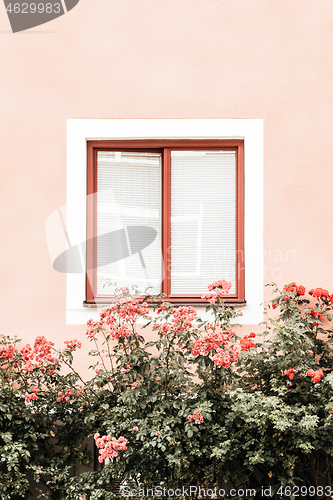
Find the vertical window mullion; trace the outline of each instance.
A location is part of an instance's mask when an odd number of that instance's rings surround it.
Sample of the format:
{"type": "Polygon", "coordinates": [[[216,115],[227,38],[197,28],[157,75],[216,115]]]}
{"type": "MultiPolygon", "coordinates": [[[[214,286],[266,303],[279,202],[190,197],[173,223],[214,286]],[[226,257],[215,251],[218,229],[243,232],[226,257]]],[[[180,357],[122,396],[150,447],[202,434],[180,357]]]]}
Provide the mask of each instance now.
{"type": "Polygon", "coordinates": [[[170,252],[171,248],[171,150],[168,148],[164,148],[163,155],[162,178],[162,245],[163,265],[164,269],[162,270],[163,274],[162,290],[169,298],[171,290],[171,276],[170,272],[171,268],[171,256],[170,252]]]}

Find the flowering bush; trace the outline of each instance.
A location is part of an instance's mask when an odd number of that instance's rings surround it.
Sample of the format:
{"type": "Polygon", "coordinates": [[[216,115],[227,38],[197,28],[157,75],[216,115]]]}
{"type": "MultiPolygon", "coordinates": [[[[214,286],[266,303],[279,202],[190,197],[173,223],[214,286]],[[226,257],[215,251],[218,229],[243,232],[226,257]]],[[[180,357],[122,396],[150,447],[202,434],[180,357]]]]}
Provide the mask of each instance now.
{"type": "Polygon", "coordinates": [[[274,310],[275,317],[266,320],[264,333],[238,334],[237,318],[241,313],[225,305],[224,298],[232,286],[223,279],[209,285],[207,312],[211,315],[209,321],[202,321],[191,306],[175,307],[164,301],[163,296],[141,296],[125,287],[118,290],[110,306],[101,313],[98,321],[88,321],[87,338],[93,345],[90,355],[94,358],[92,379],[85,383],[72,367],[73,352],[82,346],[77,339],[66,341],[64,350],[55,350],[54,345],[42,336],[32,345],[19,348],[16,340],[3,337],[0,349],[1,403],[0,407],[4,432],[0,431],[0,456],[10,457],[0,463],[0,496],[9,499],[28,497],[28,474],[42,485],[40,495],[77,500],[112,498],[111,486],[117,479],[144,483],[146,487],[157,483],[167,485],[215,483],[221,479],[256,489],[260,497],[261,486],[271,486],[274,493],[282,483],[318,485],[320,480],[330,485],[333,447],[331,424],[333,404],[332,343],[331,309],[333,296],[321,288],[311,289],[307,295],[304,286],[291,283],[281,291],[275,289],[275,297],[268,305],[267,314],[274,310]],[[74,476],[69,473],[74,463],[89,464],[90,456],[82,441],[93,436],[96,449],[96,468],[74,476]],[[155,340],[147,343],[142,333],[147,326],[155,333],[155,340]]]}
{"type": "Polygon", "coordinates": [[[27,345],[19,348],[18,341],[2,335],[0,342],[0,497],[6,499],[17,499],[28,498],[35,486],[42,497],[51,494],[51,498],[59,498],[60,492],[67,488],[67,480],[74,465],[80,463],[88,465],[91,461],[91,456],[84,441],[90,432],[90,427],[85,424],[79,411],[84,397],[74,396],[75,387],[80,388],[84,385],[78,374],[72,371],[68,375],[61,374],[62,365],[71,366],[71,352],[75,346],[67,345],[63,351],[55,351],[54,344],[43,337],[37,337],[33,346],[27,345]]]}
{"type": "Polygon", "coordinates": [[[324,477],[327,485],[331,485],[331,478],[333,447],[331,424],[333,408],[333,350],[332,315],[333,295],[321,288],[311,289],[307,294],[304,286],[294,282],[285,286],[282,291],[274,289],[275,297],[267,306],[279,312],[266,323],[265,341],[259,344],[257,349],[249,359],[246,372],[242,378],[242,388],[249,393],[256,391],[268,398],[278,397],[280,405],[285,407],[287,412],[292,412],[291,418],[274,427],[277,432],[271,435],[269,442],[270,447],[264,455],[264,444],[262,444],[259,456],[272,465],[267,473],[264,467],[263,472],[268,475],[271,484],[279,484],[283,478],[293,484],[297,479],[308,486],[317,485],[324,477]]]}

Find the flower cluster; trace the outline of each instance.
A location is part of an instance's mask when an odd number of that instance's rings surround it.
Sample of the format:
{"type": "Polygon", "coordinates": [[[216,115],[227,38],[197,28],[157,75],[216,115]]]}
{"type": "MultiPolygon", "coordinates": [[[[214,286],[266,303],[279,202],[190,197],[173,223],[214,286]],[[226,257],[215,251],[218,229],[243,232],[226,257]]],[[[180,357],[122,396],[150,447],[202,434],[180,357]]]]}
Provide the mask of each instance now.
{"type": "Polygon", "coordinates": [[[189,415],[188,418],[189,422],[192,422],[193,419],[196,424],[200,424],[203,423],[204,420],[202,415],[201,415],[200,411],[194,411],[193,415],[189,415]]]}
{"type": "Polygon", "coordinates": [[[235,342],[230,342],[231,337],[236,335],[234,330],[230,329],[225,331],[211,333],[207,333],[204,337],[198,340],[193,343],[192,356],[201,355],[208,356],[215,350],[215,353],[211,359],[216,364],[222,367],[229,368],[231,364],[237,362],[241,351],[245,351],[257,345],[250,339],[256,337],[255,333],[251,332],[250,335],[246,335],[240,342],[240,345],[235,342]]]}
{"type": "MultiPolygon", "coordinates": [[[[294,299],[299,300],[299,297],[305,295],[306,291],[305,287],[302,285],[297,285],[294,281],[292,283],[285,285],[282,292],[292,293],[294,295],[285,294],[281,297],[272,301],[272,308],[275,309],[281,303],[294,299]]],[[[333,294],[330,294],[328,290],[319,287],[308,290],[308,294],[314,298],[317,298],[321,300],[327,305],[333,303],[333,294]]],[[[316,315],[320,314],[315,311],[311,311],[309,314],[320,320],[323,319],[316,315]]],[[[319,323],[315,322],[311,326],[315,326],[319,323]]]]}
{"type": "Polygon", "coordinates": [[[35,340],[33,348],[28,344],[20,350],[23,358],[26,362],[24,369],[27,371],[32,371],[36,368],[40,367],[44,364],[56,364],[58,360],[52,356],[52,350],[51,350],[55,343],[49,341],[43,336],[38,336],[35,340]]]}
{"type": "Polygon", "coordinates": [[[66,344],[66,348],[69,350],[74,351],[77,349],[75,348],[81,348],[82,346],[82,342],[75,339],[74,340],[66,341],[63,342],[66,344]]]}
{"type": "Polygon", "coordinates": [[[226,294],[228,294],[230,289],[232,285],[231,283],[225,280],[220,280],[208,285],[208,288],[210,292],[214,291],[213,293],[205,294],[201,297],[202,299],[207,300],[212,304],[215,304],[218,298],[223,299],[226,294]]]}
{"type": "Polygon", "coordinates": [[[213,356],[212,361],[216,364],[222,367],[229,368],[232,363],[236,363],[238,360],[241,349],[239,345],[237,344],[231,344],[224,350],[220,350],[213,356]]]}
{"type": "Polygon", "coordinates": [[[194,342],[193,345],[192,355],[208,355],[214,350],[219,350],[223,346],[228,346],[230,338],[236,335],[235,331],[231,329],[219,332],[212,333],[208,333],[202,338],[194,342]]]}
{"type": "Polygon", "coordinates": [[[94,321],[91,319],[87,321],[87,326],[89,327],[86,332],[86,335],[91,338],[91,339],[95,337],[96,333],[102,329],[103,329],[104,323],[101,321],[94,321]]]}
{"type": "MultiPolygon", "coordinates": [[[[317,319],[318,321],[322,321],[323,319],[321,313],[312,309],[308,314],[313,318],[317,319]]],[[[318,325],[318,323],[319,322],[315,321],[313,322],[312,322],[311,326],[314,327],[318,325]]]]}
{"type": "Polygon", "coordinates": [[[86,333],[90,338],[94,338],[96,334],[99,330],[105,330],[112,338],[116,339],[129,337],[133,333],[132,326],[139,316],[148,317],[150,320],[148,305],[140,303],[139,299],[134,299],[128,292],[128,288],[123,286],[121,290],[116,290],[116,294],[122,292],[122,295],[116,295],[112,305],[100,313],[100,321],[94,322],[93,320],[89,320],[87,324],[89,328],[86,333]],[[119,325],[119,319],[120,319],[128,323],[128,325],[119,325]]]}
{"type": "MultiPolygon", "coordinates": [[[[67,402],[71,401],[70,400],[70,396],[74,395],[71,389],[69,389],[64,392],[66,393],[60,392],[58,392],[57,402],[61,402],[63,398],[67,402]]],[[[83,393],[80,391],[78,391],[82,393],[80,395],[83,393]]]]}
{"type": "Polygon", "coordinates": [[[9,345],[5,346],[1,346],[0,349],[0,357],[2,357],[6,360],[8,361],[9,359],[13,358],[15,350],[15,347],[12,345],[9,345]]]}
{"type": "Polygon", "coordinates": [[[295,375],[296,369],[294,368],[288,368],[290,369],[286,370],[285,375],[287,375],[291,381],[292,380],[293,380],[295,375]]]}
{"type": "Polygon", "coordinates": [[[248,339],[253,338],[257,337],[255,336],[257,335],[253,332],[252,331],[249,335],[245,335],[241,341],[240,340],[241,349],[242,351],[246,351],[251,348],[256,347],[256,344],[252,341],[248,339]]]}
{"type": "Polygon", "coordinates": [[[315,311],[312,309],[309,313],[309,315],[317,319],[322,320],[322,314],[321,316],[320,312],[315,311]]]}
{"type": "Polygon", "coordinates": [[[284,286],[283,290],[286,291],[294,293],[297,295],[304,295],[306,291],[305,287],[303,285],[299,285],[299,286],[294,282],[284,286]]]}
{"type": "Polygon", "coordinates": [[[99,451],[100,456],[98,458],[99,462],[103,463],[104,460],[111,458],[116,458],[118,455],[118,451],[127,450],[128,440],[121,436],[117,439],[115,437],[107,436],[102,436],[101,438],[99,433],[96,433],[94,436],[95,443],[99,451]]]}
{"type": "Polygon", "coordinates": [[[180,307],[174,308],[172,310],[172,320],[173,325],[172,330],[173,333],[182,333],[187,329],[192,327],[192,321],[197,316],[197,312],[194,308],[190,306],[186,307],[185,305],[180,307]]]}
{"type": "MultiPolygon", "coordinates": [[[[193,307],[189,306],[182,306],[178,307],[171,308],[171,324],[167,323],[167,322],[161,325],[156,323],[153,327],[154,330],[160,330],[160,333],[164,336],[169,333],[174,334],[180,334],[192,327],[192,322],[197,315],[197,311],[193,307]]],[[[166,307],[162,304],[157,310],[157,313],[160,314],[166,311],[166,307]]]]}
{"type": "Polygon", "coordinates": [[[318,383],[324,375],[323,371],[322,369],[316,370],[311,369],[307,371],[307,376],[312,377],[312,382],[314,383],[318,383]]]}
{"type": "Polygon", "coordinates": [[[317,287],[319,288],[311,289],[310,289],[308,293],[315,298],[327,299],[328,300],[331,302],[333,302],[333,293],[331,296],[328,291],[328,290],[317,287]]]}
{"type": "Polygon", "coordinates": [[[31,394],[27,393],[25,395],[25,400],[28,404],[31,400],[37,400],[37,394],[39,391],[38,387],[34,387],[36,388],[33,388],[33,392],[31,394]]]}
{"type": "Polygon", "coordinates": [[[120,372],[123,374],[128,373],[130,370],[130,365],[128,364],[126,364],[126,368],[121,368],[120,372]]]}
{"type": "MultiPolygon", "coordinates": [[[[283,289],[284,292],[290,292],[297,296],[303,296],[306,292],[306,288],[302,285],[298,285],[294,282],[291,283],[286,285],[285,285],[283,289]]],[[[282,303],[291,300],[293,296],[287,295],[280,299],[282,303]]],[[[272,308],[275,309],[277,308],[279,304],[279,300],[276,300],[272,302],[272,308]]]]}

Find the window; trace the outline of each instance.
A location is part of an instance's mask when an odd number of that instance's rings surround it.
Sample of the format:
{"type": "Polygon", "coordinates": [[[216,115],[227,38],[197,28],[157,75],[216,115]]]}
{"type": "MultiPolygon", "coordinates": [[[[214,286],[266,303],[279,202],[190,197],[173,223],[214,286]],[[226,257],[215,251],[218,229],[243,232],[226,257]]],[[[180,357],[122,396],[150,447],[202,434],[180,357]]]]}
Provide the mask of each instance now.
{"type": "Polygon", "coordinates": [[[221,278],[231,281],[232,285],[228,298],[231,303],[243,303],[245,299],[244,240],[244,145],[242,140],[155,140],[144,140],[88,141],[87,146],[87,226],[87,258],[86,303],[106,303],[112,294],[112,288],[105,286],[106,280],[122,285],[137,284],[141,290],[149,285],[154,293],[164,292],[172,303],[204,304],[201,295],[207,292],[207,284],[221,278]]]}

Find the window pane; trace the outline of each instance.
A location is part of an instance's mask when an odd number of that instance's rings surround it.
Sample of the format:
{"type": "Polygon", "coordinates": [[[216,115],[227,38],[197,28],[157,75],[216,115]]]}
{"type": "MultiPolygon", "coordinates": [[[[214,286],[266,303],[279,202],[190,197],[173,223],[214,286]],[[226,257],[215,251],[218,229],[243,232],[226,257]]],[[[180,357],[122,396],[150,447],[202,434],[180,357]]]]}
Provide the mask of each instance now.
{"type": "Polygon", "coordinates": [[[98,151],[97,163],[97,295],[102,296],[110,295],[115,288],[103,287],[105,278],[109,278],[119,286],[128,286],[137,285],[141,291],[148,286],[153,286],[152,293],[159,293],[161,280],[161,247],[160,243],[161,225],[161,189],[160,185],[161,173],[161,157],[160,153],[98,151]]]}
{"type": "Polygon", "coordinates": [[[232,283],[231,293],[235,293],[236,223],[236,151],[171,151],[171,294],[200,295],[207,292],[207,285],[218,279],[226,279],[232,283]]]}

